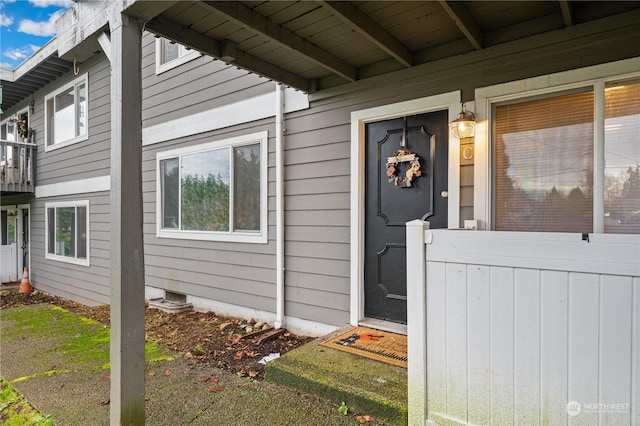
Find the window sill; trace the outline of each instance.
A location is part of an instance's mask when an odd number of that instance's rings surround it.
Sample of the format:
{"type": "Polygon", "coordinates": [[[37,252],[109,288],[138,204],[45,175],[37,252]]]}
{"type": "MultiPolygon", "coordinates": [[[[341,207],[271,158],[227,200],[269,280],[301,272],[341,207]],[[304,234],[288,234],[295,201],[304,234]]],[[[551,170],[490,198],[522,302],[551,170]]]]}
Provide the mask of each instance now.
{"type": "Polygon", "coordinates": [[[83,141],[88,140],[88,135],[84,135],[67,141],[56,143],[52,145],[46,145],[46,142],[45,145],[45,152],[49,152],[52,151],[72,145],[83,141]]]}
{"type": "Polygon", "coordinates": [[[159,238],[164,238],[190,240],[208,241],[217,242],[234,242],[243,243],[264,244],[268,243],[267,232],[257,233],[240,233],[242,232],[229,233],[219,232],[221,233],[211,232],[189,231],[172,231],[164,229],[159,229],[155,235],[159,238]]]}
{"type": "Polygon", "coordinates": [[[89,259],[82,259],[66,257],[65,256],[55,255],[47,253],[45,257],[46,259],[60,262],[73,264],[81,266],[89,267],[90,263],[89,259]]]}

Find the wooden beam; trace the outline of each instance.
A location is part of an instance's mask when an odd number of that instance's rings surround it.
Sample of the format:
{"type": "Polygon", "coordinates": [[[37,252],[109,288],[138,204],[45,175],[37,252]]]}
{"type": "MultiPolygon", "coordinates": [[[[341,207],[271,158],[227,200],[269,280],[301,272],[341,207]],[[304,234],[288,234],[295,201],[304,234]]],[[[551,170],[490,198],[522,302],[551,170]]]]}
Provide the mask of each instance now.
{"type": "Polygon", "coordinates": [[[110,18],[112,62],[110,84],[111,125],[110,180],[110,254],[111,312],[110,373],[110,425],[145,425],[145,303],[142,177],[142,123],[141,23],[135,19],[114,10],[110,18]]]}
{"type": "Polygon", "coordinates": [[[309,92],[309,81],[305,78],[247,53],[239,49],[229,40],[217,40],[206,36],[177,23],[163,16],[159,16],[145,23],[145,29],[157,35],[177,42],[185,46],[228,63],[232,63],[238,67],[304,92],[309,92]]]}
{"type": "Polygon", "coordinates": [[[106,32],[104,32],[99,35],[97,39],[104,53],[110,62],[112,61],[111,54],[111,43],[109,34],[106,32]]]}
{"type": "Polygon", "coordinates": [[[295,34],[291,31],[272,21],[239,2],[219,1],[202,1],[201,4],[218,14],[249,30],[267,38],[280,45],[306,57],[314,62],[349,81],[354,81],[358,78],[356,68],[295,34]]]}
{"type": "Polygon", "coordinates": [[[571,5],[568,0],[559,0],[559,3],[562,14],[563,20],[566,27],[572,26],[573,24],[572,8],[571,5]]]}
{"type": "Polygon", "coordinates": [[[346,1],[317,1],[325,8],[375,45],[390,55],[406,67],[413,67],[413,54],[401,43],[376,22],[357,8],[353,3],[346,1]]]}
{"type": "Polygon", "coordinates": [[[476,50],[482,49],[483,37],[483,33],[481,29],[466,7],[463,2],[453,1],[439,0],[440,4],[468,40],[476,50]]]}

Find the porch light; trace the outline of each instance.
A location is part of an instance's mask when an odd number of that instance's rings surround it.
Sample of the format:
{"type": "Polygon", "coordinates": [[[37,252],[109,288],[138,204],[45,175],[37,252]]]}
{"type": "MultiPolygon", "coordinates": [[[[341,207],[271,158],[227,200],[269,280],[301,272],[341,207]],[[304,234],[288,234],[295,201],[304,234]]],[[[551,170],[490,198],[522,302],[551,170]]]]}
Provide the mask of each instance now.
{"type": "Polygon", "coordinates": [[[475,115],[471,112],[466,111],[465,103],[462,103],[462,111],[458,115],[456,119],[449,123],[449,127],[452,129],[453,133],[456,137],[460,139],[464,138],[473,137],[475,129],[475,115]]]}

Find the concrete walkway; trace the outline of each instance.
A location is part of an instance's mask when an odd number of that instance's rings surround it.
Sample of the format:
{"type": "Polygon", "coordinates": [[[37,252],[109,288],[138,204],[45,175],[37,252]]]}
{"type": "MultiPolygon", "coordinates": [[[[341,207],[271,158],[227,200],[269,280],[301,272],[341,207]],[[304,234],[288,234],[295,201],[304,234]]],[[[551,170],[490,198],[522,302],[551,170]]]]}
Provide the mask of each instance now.
{"type": "MultiPolygon", "coordinates": [[[[99,337],[104,334],[103,325],[87,321],[51,305],[42,304],[10,308],[0,311],[0,376],[6,380],[44,415],[50,415],[56,425],[109,425],[109,398],[108,351],[108,341],[99,337]]],[[[337,406],[312,396],[269,383],[250,381],[222,370],[213,369],[183,358],[166,359],[177,354],[168,353],[163,349],[147,356],[146,377],[146,425],[360,425],[354,414],[342,415],[337,406]],[[157,360],[149,362],[149,357],[157,360]]]]}

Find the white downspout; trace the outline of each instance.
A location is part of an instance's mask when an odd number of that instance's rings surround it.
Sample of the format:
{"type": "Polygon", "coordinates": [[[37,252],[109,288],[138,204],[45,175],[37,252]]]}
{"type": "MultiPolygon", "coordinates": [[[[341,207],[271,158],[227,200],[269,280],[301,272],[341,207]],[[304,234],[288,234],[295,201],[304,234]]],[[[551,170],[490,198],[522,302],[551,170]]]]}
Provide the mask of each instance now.
{"type": "Polygon", "coordinates": [[[284,311],[285,306],[284,293],[284,187],[283,164],[284,124],[284,87],[277,83],[276,92],[275,136],[276,170],[276,276],[276,320],[273,326],[278,329],[283,327],[285,318],[284,311]]]}

